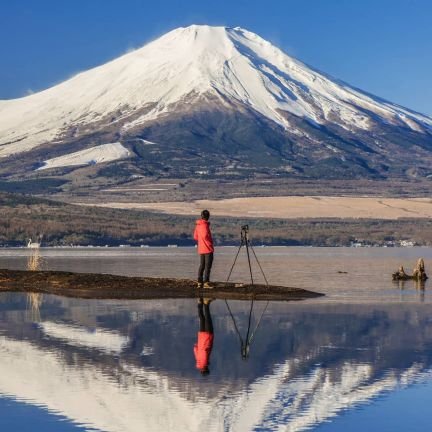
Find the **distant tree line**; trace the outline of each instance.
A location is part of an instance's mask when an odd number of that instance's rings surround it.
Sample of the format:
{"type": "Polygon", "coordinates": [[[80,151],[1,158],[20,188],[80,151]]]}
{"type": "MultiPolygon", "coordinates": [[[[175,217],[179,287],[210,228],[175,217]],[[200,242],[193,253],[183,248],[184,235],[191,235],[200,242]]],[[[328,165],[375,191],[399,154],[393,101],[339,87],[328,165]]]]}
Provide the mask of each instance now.
{"type": "MultiPolygon", "coordinates": [[[[45,245],[109,245],[113,246],[122,244],[139,245],[165,245],[170,244],[193,245],[192,234],[196,217],[160,214],[147,211],[124,210],[72,205],[18,194],[0,193],[0,245],[15,246],[24,244],[28,238],[43,234],[43,240],[45,245]]],[[[355,219],[261,219],[212,217],[212,225],[216,245],[234,245],[239,243],[241,225],[248,223],[253,244],[278,245],[347,246],[354,242],[373,245],[387,245],[402,239],[412,241],[419,245],[432,245],[432,221],[428,219],[373,220],[355,219]]]]}

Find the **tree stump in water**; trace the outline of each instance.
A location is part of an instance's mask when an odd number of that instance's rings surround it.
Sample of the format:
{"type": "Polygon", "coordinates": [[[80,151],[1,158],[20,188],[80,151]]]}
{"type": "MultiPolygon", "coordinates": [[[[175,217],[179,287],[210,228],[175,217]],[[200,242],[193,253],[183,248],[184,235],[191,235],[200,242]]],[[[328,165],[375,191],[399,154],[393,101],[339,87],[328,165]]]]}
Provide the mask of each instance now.
{"type": "Polygon", "coordinates": [[[392,274],[392,279],[395,280],[411,280],[409,279],[420,281],[424,281],[428,279],[428,277],[425,272],[425,267],[423,258],[419,258],[417,262],[416,266],[413,270],[413,274],[412,275],[408,275],[402,266],[399,267],[398,271],[392,274]]]}
{"type": "Polygon", "coordinates": [[[428,278],[425,272],[424,260],[421,258],[419,258],[417,262],[416,266],[413,270],[413,277],[414,279],[423,281],[427,279],[428,278]]]}

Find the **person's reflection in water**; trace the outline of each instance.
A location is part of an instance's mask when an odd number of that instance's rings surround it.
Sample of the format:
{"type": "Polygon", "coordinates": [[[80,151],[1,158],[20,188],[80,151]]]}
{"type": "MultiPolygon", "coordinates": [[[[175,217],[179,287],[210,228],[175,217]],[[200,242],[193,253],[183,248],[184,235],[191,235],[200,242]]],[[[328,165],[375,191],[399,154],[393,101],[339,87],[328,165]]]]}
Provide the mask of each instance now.
{"type": "Polygon", "coordinates": [[[200,324],[197,343],[194,346],[194,353],[196,361],[196,367],[202,375],[207,375],[210,373],[209,368],[209,363],[210,355],[212,350],[214,337],[213,326],[210,310],[211,299],[203,298],[198,299],[198,313],[200,324]]]}

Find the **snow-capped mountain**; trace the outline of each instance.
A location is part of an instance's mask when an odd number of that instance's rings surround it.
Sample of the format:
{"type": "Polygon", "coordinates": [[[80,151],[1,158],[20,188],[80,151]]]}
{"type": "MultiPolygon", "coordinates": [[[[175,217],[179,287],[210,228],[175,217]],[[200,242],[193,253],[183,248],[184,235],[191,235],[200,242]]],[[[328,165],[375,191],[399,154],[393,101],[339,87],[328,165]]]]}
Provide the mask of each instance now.
{"type": "MultiPolygon", "coordinates": [[[[132,174],[165,172],[171,175],[189,175],[204,167],[216,175],[236,175],[259,171],[288,175],[331,178],[400,176],[406,174],[429,175],[432,158],[432,119],[426,116],[370,95],[316,71],[289,56],[257,35],[243,29],[192,25],[174,30],[141,48],[101,66],[82,73],[54,87],[20,99],[0,101],[0,172],[38,169],[42,166],[59,171],[60,163],[50,164],[50,160],[68,160],[79,152],[112,143],[122,146],[118,159],[112,155],[74,165],[79,166],[109,161],[127,168],[132,174]]],[[[112,147],[99,147],[110,152],[112,147]]]]}

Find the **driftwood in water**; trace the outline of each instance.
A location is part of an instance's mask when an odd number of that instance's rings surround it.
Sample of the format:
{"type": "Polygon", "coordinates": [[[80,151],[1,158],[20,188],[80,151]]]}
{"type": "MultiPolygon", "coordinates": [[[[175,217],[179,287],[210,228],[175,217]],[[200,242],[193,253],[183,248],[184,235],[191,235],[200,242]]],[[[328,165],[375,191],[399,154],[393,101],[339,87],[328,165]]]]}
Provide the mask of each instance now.
{"type": "Polygon", "coordinates": [[[99,274],[75,273],[55,271],[30,271],[0,270],[0,291],[31,292],[53,294],[69,297],[104,299],[152,299],[175,298],[195,298],[203,296],[221,299],[233,299],[244,300],[253,298],[257,300],[298,300],[322,296],[321,294],[299,288],[275,286],[240,284],[215,282],[213,289],[197,289],[195,281],[184,279],[133,277],[99,274]]]}
{"type": "Polygon", "coordinates": [[[412,275],[408,275],[405,271],[403,267],[404,266],[400,266],[397,272],[393,273],[392,276],[393,280],[409,280],[424,281],[428,279],[428,277],[425,272],[425,269],[424,262],[423,258],[419,258],[417,262],[416,266],[413,270],[413,274],[412,275]]]}

